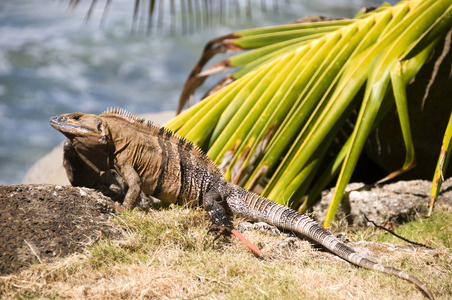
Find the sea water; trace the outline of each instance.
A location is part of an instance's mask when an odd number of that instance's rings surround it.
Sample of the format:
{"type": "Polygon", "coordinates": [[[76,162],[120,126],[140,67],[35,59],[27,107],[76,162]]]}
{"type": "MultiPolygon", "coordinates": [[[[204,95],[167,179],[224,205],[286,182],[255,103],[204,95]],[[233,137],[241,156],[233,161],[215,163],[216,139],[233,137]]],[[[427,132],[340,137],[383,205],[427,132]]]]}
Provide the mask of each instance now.
{"type": "MultiPolygon", "coordinates": [[[[246,9],[245,1],[238,1],[240,12],[226,1],[216,1],[227,13],[213,15],[208,27],[184,20],[179,16],[172,16],[168,8],[162,6],[165,11],[159,19],[155,19],[154,26],[147,33],[145,15],[141,16],[133,25],[132,20],[134,0],[113,0],[106,18],[102,19],[104,1],[99,1],[90,19],[84,20],[91,1],[83,1],[73,10],[67,9],[68,1],[34,0],[0,0],[0,184],[18,184],[34,162],[64,140],[64,136],[49,126],[48,119],[57,114],[79,111],[98,114],[111,106],[124,108],[134,113],[156,112],[175,109],[184,81],[199,57],[205,43],[215,37],[240,29],[281,24],[297,18],[313,15],[351,17],[363,6],[378,5],[384,1],[360,1],[294,0],[288,1],[254,0],[251,19],[246,9]]],[[[180,10],[182,1],[174,1],[180,10]]],[[[200,4],[215,2],[198,0],[200,4]]]]}

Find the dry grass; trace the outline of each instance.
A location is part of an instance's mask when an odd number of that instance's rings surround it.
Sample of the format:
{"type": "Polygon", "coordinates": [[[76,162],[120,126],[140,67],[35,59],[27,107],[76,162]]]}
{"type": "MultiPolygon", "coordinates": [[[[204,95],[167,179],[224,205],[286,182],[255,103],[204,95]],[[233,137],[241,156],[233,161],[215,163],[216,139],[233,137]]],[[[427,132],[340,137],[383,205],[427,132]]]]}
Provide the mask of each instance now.
{"type": "MultiPolygon", "coordinates": [[[[0,281],[0,298],[9,299],[169,299],[175,298],[200,299],[367,299],[424,299],[423,295],[411,284],[395,277],[354,267],[330,254],[315,250],[307,241],[295,240],[291,246],[281,247],[281,243],[288,235],[273,235],[267,232],[247,231],[243,233],[249,240],[263,249],[264,259],[257,259],[235,239],[228,242],[222,239],[214,241],[213,234],[207,233],[208,223],[203,210],[176,209],[153,211],[148,214],[137,211],[127,212],[116,219],[116,225],[124,229],[124,239],[119,241],[106,238],[85,248],[87,252],[60,259],[56,263],[33,265],[18,274],[4,277],[0,281]]],[[[443,218],[446,223],[438,225],[444,237],[436,240],[434,232],[430,234],[438,250],[428,251],[421,249],[410,251],[398,248],[394,251],[369,244],[362,250],[371,249],[381,262],[407,271],[421,279],[430,287],[438,299],[452,299],[452,251],[446,237],[451,235],[451,229],[440,227],[448,225],[450,212],[433,221],[441,224],[443,218]]],[[[369,240],[382,239],[385,235],[373,230],[363,230],[351,234],[351,240],[359,240],[363,237],[369,240]]],[[[419,235],[426,229],[415,227],[419,235]]]]}

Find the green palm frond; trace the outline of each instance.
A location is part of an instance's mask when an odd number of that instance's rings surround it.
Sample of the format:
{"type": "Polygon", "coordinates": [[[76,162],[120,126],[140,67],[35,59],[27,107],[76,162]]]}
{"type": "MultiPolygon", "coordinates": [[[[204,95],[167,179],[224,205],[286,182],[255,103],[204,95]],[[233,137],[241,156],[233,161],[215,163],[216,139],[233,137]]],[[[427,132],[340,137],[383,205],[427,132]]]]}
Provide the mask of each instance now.
{"type": "Polygon", "coordinates": [[[228,180],[250,189],[266,177],[270,178],[261,195],[304,211],[328,182],[338,175],[335,192],[324,225],[330,224],[368,136],[392,105],[396,104],[407,152],[405,162],[399,172],[409,169],[415,164],[407,107],[405,87],[426,61],[433,47],[452,26],[452,3],[447,0],[418,0],[402,2],[394,6],[386,5],[350,20],[321,21],[314,23],[299,23],[267,28],[244,30],[213,40],[205,46],[203,55],[188,79],[181,96],[181,108],[207,76],[231,68],[239,68],[225,78],[228,85],[220,84],[212,94],[176,117],[166,126],[207,150],[207,154],[223,169],[228,180]],[[353,132],[333,158],[329,154],[333,141],[354,110],[359,111],[353,132]],[[204,70],[205,65],[215,53],[248,50],[204,70]],[[301,195],[307,195],[302,204],[301,195]]]}

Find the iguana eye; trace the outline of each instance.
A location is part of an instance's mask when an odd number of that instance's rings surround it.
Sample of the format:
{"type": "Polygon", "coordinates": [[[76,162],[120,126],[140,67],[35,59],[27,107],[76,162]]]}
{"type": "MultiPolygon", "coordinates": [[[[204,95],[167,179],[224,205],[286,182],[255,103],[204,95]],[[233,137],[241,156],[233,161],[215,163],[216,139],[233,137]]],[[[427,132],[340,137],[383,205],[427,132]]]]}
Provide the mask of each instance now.
{"type": "Polygon", "coordinates": [[[77,121],[78,120],[80,119],[80,116],[76,115],[75,114],[72,118],[72,119],[77,121]]]}

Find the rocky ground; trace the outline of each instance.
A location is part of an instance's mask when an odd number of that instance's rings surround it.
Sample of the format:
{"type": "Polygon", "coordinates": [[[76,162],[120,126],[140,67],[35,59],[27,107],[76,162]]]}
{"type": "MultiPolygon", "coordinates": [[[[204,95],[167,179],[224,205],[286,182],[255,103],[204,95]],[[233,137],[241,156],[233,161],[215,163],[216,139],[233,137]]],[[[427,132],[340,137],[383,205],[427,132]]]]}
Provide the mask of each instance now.
{"type": "MultiPolygon", "coordinates": [[[[393,183],[378,185],[367,185],[363,183],[352,183],[348,184],[343,198],[336,215],[336,219],[346,221],[347,224],[353,226],[370,226],[371,224],[366,218],[378,224],[384,223],[390,227],[415,219],[419,216],[424,216],[427,214],[430,197],[431,181],[425,180],[411,180],[405,181],[401,180],[393,183]]],[[[334,188],[322,192],[322,200],[312,209],[313,217],[322,222],[334,193],[334,188]]],[[[452,177],[443,182],[440,194],[435,204],[435,208],[445,207],[448,208],[452,207],[452,177]]]]}
{"type": "Polygon", "coordinates": [[[48,262],[71,253],[83,251],[85,245],[103,236],[117,237],[121,234],[111,224],[111,200],[100,193],[89,189],[68,186],[46,185],[14,185],[10,186],[0,186],[0,248],[0,275],[12,273],[25,266],[38,262],[48,262]]]}

